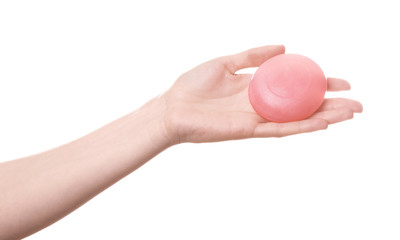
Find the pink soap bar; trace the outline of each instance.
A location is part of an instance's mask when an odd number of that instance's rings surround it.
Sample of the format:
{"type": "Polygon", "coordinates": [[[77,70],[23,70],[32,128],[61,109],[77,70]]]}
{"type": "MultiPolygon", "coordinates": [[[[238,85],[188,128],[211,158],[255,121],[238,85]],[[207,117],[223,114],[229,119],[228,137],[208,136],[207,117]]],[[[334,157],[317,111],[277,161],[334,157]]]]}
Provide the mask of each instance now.
{"type": "Polygon", "coordinates": [[[327,81],[321,68],[312,60],[304,56],[295,54],[281,54],[269,59],[261,65],[255,73],[249,85],[249,100],[254,109],[259,115],[267,120],[277,122],[286,122],[302,120],[307,118],[313,114],[322,104],[327,87],[327,81]]]}

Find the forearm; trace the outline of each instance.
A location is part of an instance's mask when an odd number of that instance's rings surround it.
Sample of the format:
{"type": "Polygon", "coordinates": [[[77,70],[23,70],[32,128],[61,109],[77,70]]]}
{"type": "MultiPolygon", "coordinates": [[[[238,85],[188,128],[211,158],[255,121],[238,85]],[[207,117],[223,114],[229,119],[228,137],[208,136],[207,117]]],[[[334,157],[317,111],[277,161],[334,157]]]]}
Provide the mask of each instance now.
{"type": "Polygon", "coordinates": [[[140,109],[117,120],[90,134],[72,142],[49,151],[32,156],[0,164],[0,239],[21,238],[39,230],[53,223],[71,212],[117,181],[133,171],[165,149],[169,147],[169,142],[163,127],[162,111],[164,107],[161,101],[157,99],[153,99],[140,109]]]}

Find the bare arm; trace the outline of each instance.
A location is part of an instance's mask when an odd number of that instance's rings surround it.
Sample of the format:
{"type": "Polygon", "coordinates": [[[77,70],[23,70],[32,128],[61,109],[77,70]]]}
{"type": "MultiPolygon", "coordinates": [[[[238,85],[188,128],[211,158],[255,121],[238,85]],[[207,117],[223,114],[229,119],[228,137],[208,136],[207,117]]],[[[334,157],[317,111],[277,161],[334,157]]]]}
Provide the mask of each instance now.
{"type": "Polygon", "coordinates": [[[29,235],[53,223],[71,212],[105,189],[136,169],[169,146],[169,142],[165,137],[165,133],[161,124],[160,113],[163,107],[158,98],[152,100],[138,110],[125,116],[82,138],[49,151],[32,156],[0,164],[0,239],[19,239],[29,235]]]}
{"type": "MultiPolygon", "coordinates": [[[[113,122],[94,132],[75,141],[40,154],[0,164],[0,239],[18,239],[29,235],[57,221],[86,202],[105,189],[133,171],[165,149],[175,144],[186,142],[207,142],[256,137],[279,137],[325,129],[329,124],[347,120],[353,117],[353,113],[362,111],[361,104],[353,100],[340,98],[336,99],[326,99],[320,109],[308,119],[302,121],[287,123],[274,123],[264,120],[254,112],[248,100],[247,91],[251,75],[234,73],[242,68],[258,66],[272,56],[284,53],[284,46],[268,46],[249,50],[238,54],[218,58],[202,64],[182,75],[168,91],[161,96],[150,101],[141,108],[113,122]]],[[[345,80],[330,78],[328,82],[329,91],[349,90],[350,86],[345,80]]]]}

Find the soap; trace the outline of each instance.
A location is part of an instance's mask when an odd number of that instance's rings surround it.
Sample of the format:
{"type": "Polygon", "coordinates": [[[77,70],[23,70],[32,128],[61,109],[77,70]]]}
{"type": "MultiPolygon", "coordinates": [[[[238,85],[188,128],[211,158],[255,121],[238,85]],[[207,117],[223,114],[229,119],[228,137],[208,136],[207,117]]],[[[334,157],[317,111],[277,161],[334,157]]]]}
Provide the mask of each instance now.
{"type": "Polygon", "coordinates": [[[280,54],[269,59],[260,66],[254,74],[250,82],[248,92],[249,99],[252,106],[256,113],[268,121],[279,122],[289,122],[302,120],[311,116],[322,104],[327,87],[327,80],[321,68],[314,61],[307,57],[296,54],[280,54]]]}

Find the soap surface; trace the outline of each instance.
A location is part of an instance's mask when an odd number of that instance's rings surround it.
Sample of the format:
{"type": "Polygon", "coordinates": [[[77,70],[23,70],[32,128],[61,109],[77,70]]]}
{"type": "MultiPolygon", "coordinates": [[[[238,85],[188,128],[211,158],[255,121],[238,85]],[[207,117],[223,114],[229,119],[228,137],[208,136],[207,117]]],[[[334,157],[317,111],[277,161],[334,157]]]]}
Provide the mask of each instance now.
{"type": "Polygon", "coordinates": [[[307,118],[313,114],[322,104],[327,87],[327,81],[323,72],[319,66],[311,59],[301,55],[295,54],[282,54],[271,58],[262,64],[254,74],[249,86],[249,100],[255,111],[262,117],[267,120],[275,122],[288,122],[302,120],[307,118]]]}

